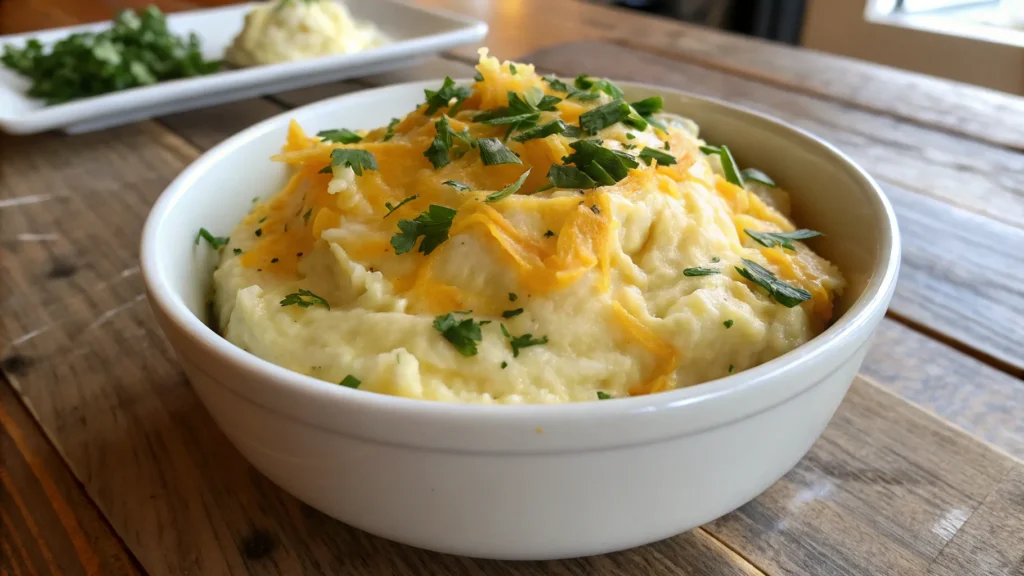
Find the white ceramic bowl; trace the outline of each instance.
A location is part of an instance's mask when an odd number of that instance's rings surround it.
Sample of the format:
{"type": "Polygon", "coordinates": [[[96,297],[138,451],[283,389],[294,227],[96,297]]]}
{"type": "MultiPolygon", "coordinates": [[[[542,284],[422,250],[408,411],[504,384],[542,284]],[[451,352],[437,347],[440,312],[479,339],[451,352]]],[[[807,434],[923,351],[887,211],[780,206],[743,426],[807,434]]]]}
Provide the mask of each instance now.
{"type": "Polygon", "coordinates": [[[257,124],[210,150],[180,175],[155,203],[144,229],[141,252],[142,268],[152,308],[201,400],[227,436],[257,469],[300,500],[350,525],[396,541],[442,552],[501,559],[548,559],[604,553],[652,542],[697,527],[750,501],[788,471],[806,453],[831,419],[863,360],[868,339],[885,312],[895,286],[900,254],[896,219],[884,195],[868,175],[833,147],[777,120],[727,104],[666,89],[620,82],[630,101],[661,93],[666,109],[695,119],[709,143],[727,143],[743,166],[759,166],[792,193],[797,223],[826,233],[814,246],[842,269],[850,285],[838,305],[839,321],[806,345],[754,369],[694,387],[647,396],[568,405],[520,406],[451,405],[361,392],[295,373],[257,358],[221,338],[203,323],[213,251],[192,244],[200,226],[224,234],[249,210],[252,197],[275,193],[285,179],[285,168],[267,160],[284,142],[288,120],[296,117],[308,130],[375,127],[412,110],[437,81],[393,86],[346,95],[294,110],[257,124]]]}

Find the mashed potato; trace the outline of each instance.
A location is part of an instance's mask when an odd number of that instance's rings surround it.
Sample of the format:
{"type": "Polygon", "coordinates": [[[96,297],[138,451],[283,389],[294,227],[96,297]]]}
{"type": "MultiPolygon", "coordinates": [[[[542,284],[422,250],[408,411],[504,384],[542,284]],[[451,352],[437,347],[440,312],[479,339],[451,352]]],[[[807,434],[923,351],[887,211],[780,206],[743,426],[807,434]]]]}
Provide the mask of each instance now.
{"type": "Polygon", "coordinates": [[[258,7],[247,14],[244,27],[228,49],[226,56],[228,61],[238,66],[249,66],[279,63],[334,54],[353,53],[384,42],[379,31],[371,24],[356,21],[343,4],[329,0],[277,0],[258,7]]]}
{"type": "Polygon", "coordinates": [[[472,89],[447,84],[427,93],[427,102],[391,125],[357,134],[340,128],[310,137],[294,122],[278,160],[293,166],[293,177],[277,195],[255,206],[232,233],[215,274],[215,307],[224,337],[268,361],[314,377],[374,392],[441,401],[483,403],[559,403],[648,394],[696,384],[750,368],[792,350],[820,332],[831,319],[833,299],[845,283],[837,269],[798,240],[815,234],[796,230],[785,214],[789,202],[783,190],[752,181],[770,179],[749,171],[746,189],[728,151],[704,146],[693,122],[656,111],[661,102],[651,100],[625,105],[612,83],[582,77],[575,84],[538,76],[531,65],[500,62],[483,52],[472,89]]]}

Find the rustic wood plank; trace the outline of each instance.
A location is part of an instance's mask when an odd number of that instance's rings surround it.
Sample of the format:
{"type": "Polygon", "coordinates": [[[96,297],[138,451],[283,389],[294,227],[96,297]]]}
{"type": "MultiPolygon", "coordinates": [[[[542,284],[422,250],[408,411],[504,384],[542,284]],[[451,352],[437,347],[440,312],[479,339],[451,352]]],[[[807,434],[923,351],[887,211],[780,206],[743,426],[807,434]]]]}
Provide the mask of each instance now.
{"type": "MultiPolygon", "coordinates": [[[[896,209],[904,241],[904,263],[891,310],[901,317],[963,343],[1002,367],[1024,375],[1024,309],[1019,305],[1024,297],[1024,272],[1020,268],[1017,247],[1024,243],[1024,230],[905,189],[905,174],[928,179],[928,172],[959,172],[962,185],[1007,191],[1011,209],[1024,213],[1024,155],[986,146],[991,155],[973,159],[979,162],[1006,162],[1014,173],[965,169],[962,158],[956,160],[931,146],[970,148],[984,145],[849,109],[747,80],[604,43],[575,43],[544,50],[528,59],[540,66],[570,77],[585,71],[597,75],[662,84],[759,108],[816,133],[842,148],[881,180],[896,209]],[[999,271],[993,278],[978,282],[965,263],[999,271]],[[940,162],[945,158],[951,162],[944,168],[940,162]],[[1018,187],[1012,193],[1004,185],[1018,187]]],[[[946,194],[961,194],[948,184],[942,184],[946,194]]],[[[981,199],[978,206],[991,206],[981,199]]]]}
{"type": "Polygon", "coordinates": [[[129,553],[70,473],[62,458],[54,449],[6,382],[0,381],[0,509],[0,571],[14,574],[113,575],[139,574],[129,553]]]}
{"type": "MultiPolygon", "coordinates": [[[[1019,475],[1022,465],[900,399],[861,381],[855,383],[824,435],[795,469],[754,501],[705,527],[714,535],[769,574],[886,575],[900,576],[926,573],[971,515],[983,509],[989,495],[1004,490],[1003,484],[1008,474],[1019,475]]],[[[991,544],[991,552],[1011,557],[1018,554],[1019,534],[991,544]]],[[[994,523],[1010,525],[1024,521],[1024,509],[1019,506],[1007,509],[1005,518],[992,519],[994,523]]],[[[977,566],[965,566],[960,575],[989,573],[977,566]]],[[[977,532],[965,537],[965,548],[977,546],[977,532]]]]}
{"type": "Polygon", "coordinates": [[[872,339],[870,349],[860,371],[863,375],[882,385],[916,405],[929,411],[1019,458],[1024,458],[1024,380],[1011,376],[934,339],[924,335],[894,320],[886,318],[872,339]]]}
{"type": "Polygon", "coordinates": [[[1016,467],[1002,484],[990,494],[981,507],[970,516],[958,533],[929,568],[928,574],[936,576],[957,576],[974,572],[981,573],[991,576],[1021,576],[1024,572],[1024,547],[1021,537],[1024,532],[1024,468],[1016,467]]]}
{"type": "Polygon", "coordinates": [[[75,137],[48,135],[17,139],[0,138],[5,169],[0,176],[0,228],[4,233],[0,246],[0,369],[13,381],[61,449],[73,471],[143,565],[151,573],[317,573],[378,574],[398,572],[424,574],[655,573],[759,575],[758,571],[702,532],[691,532],[644,549],[609,556],[556,563],[512,564],[475,561],[414,550],[350,529],[300,504],[250,468],[211,421],[188,386],[145,305],[135,248],[141,225],[151,201],[197,151],[152,123],[141,123],[106,132],[75,137]]]}
{"type": "Polygon", "coordinates": [[[718,98],[765,112],[810,131],[842,149],[876,177],[906,189],[935,197],[946,202],[1019,227],[1024,227],[1024,154],[974,141],[789,91],[722,72],[603,42],[580,42],[543,50],[526,58],[535,64],[564,74],[586,72],[596,75],[658,84],[718,98]]]}

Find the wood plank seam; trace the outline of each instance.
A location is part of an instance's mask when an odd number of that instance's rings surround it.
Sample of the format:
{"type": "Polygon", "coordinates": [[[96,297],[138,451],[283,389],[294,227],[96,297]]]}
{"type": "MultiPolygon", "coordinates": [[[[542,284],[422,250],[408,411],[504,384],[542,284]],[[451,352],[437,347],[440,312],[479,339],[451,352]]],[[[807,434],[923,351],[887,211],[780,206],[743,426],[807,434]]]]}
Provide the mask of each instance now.
{"type": "Polygon", "coordinates": [[[768,570],[755,562],[748,554],[745,554],[735,546],[718,536],[703,526],[696,528],[706,534],[719,543],[747,564],[754,570],[766,576],[770,576],[768,570]]]}

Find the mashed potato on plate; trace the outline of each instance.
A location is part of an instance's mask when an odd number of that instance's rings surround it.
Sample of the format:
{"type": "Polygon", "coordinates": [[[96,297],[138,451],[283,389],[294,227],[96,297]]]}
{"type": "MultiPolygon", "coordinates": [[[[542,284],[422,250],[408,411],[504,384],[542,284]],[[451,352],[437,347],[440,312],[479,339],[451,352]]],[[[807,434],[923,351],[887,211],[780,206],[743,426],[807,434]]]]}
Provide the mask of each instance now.
{"type": "Polygon", "coordinates": [[[282,190],[253,209],[232,232],[215,273],[215,307],[221,333],[233,343],[266,360],[313,377],[366,391],[448,402],[493,403],[552,403],[618,398],[690,386],[756,366],[793,349],[820,333],[831,319],[834,299],[845,283],[838,269],[808,248],[817,232],[796,229],[787,216],[788,196],[763,173],[738,167],[727,148],[707,145],[689,120],[662,112],[659,97],[628,103],[612,82],[586,77],[570,80],[539,76],[529,64],[501,62],[482,51],[475,83],[463,88],[450,81],[425,94],[425,102],[406,116],[371,131],[352,131],[340,126],[312,136],[293,122],[281,153],[272,159],[292,166],[292,176],[282,190]]]}

